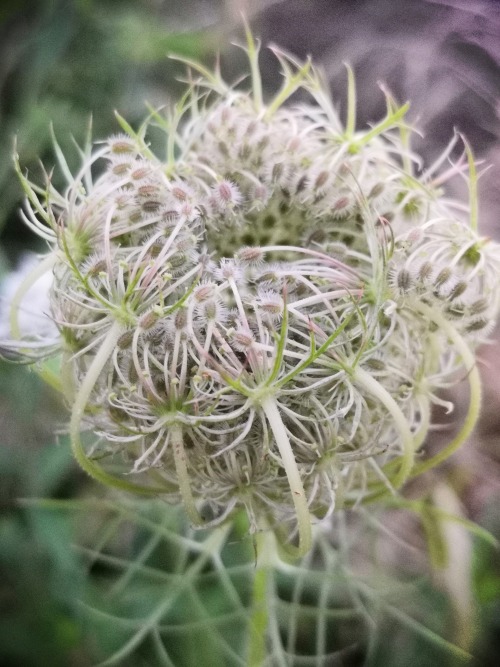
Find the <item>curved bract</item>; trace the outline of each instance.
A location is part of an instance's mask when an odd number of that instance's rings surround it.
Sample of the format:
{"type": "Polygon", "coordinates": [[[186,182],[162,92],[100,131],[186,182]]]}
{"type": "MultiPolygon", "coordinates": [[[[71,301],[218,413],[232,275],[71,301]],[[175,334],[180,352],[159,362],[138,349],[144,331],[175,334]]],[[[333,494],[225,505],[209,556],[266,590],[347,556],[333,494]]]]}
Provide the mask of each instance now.
{"type": "MultiPolygon", "coordinates": [[[[311,546],[311,522],[346,504],[353,505],[396,491],[415,472],[431,466],[416,461],[429,425],[429,413],[437,391],[453,382],[462,363],[470,373],[471,349],[484,339],[498,312],[499,246],[476,233],[477,203],[473,190],[470,223],[463,218],[464,206],[444,197],[439,185],[453,174],[464,174],[463,163],[441,170],[458,139],[453,140],[440,160],[424,171],[408,144],[407,108],[387,98],[387,116],[368,130],[356,131],[354,80],[350,69],[348,117],[343,125],[317,70],[276,51],[283,70],[283,85],[274,98],[264,103],[259,76],[258,48],[249,36],[251,90],[228,86],[217,74],[188,62],[199,75],[176,108],[165,117],[154,111],[136,133],[118,116],[124,133],[83,151],[81,172],[72,177],[56,144],[56,153],[69,182],[66,192],[56,192],[49,181],[39,188],[19,173],[27,195],[26,222],[53,246],[44,266],[53,271],[51,306],[64,358],[62,379],[72,397],[71,435],[76,458],[86,471],[105,485],[183,503],[193,525],[218,524],[244,506],[253,529],[270,525],[294,553],[305,554],[311,546]],[[155,155],[146,140],[150,125],[165,130],[166,156],[155,155]],[[307,102],[290,100],[299,88],[307,102]],[[298,547],[289,545],[296,530],[298,547]]],[[[42,341],[19,340],[10,344],[35,358],[44,354],[42,341]]],[[[13,304],[13,336],[19,338],[15,316],[30,278],[13,304]]],[[[474,378],[472,404],[477,407],[479,388],[474,378]]]]}

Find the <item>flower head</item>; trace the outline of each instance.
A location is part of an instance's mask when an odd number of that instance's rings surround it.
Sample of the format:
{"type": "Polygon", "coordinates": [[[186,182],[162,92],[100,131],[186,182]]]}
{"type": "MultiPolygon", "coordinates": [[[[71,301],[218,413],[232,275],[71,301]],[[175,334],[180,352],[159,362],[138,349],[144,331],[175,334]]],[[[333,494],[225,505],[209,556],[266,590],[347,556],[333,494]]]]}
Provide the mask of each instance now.
{"type": "MultiPolygon", "coordinates": [[[[402,131],[406,106],[397,109],[389,99],[387,117],[369,130],[355,131],[352,117],[344,128],[314,68],[279,55],[286,64],[283,89],[265,105],[262,100],[256,55],[251,49],[253,91],[230,88],[216,76],[193,86],[184,112],[192,114],[183,126],[168,128],[166,159],[151,153],[143,131],[112,137],[87,158],[65,193],[56,193],[49,183],[47,203],[21,174],[29,197],[25,217],[29,225],[53,245],[45,266],[52,268],[51,311],[60,333],[60,346],[75,393],[71,422],[72,449],[84,469],[103,483],[144,494],[161,494],[173,502],[182,501],[193,524],[202,524],[201,506],[209,508],[215,524],[243,506],[255,527],[289,525],[288,537],[298,530],[299,554],[310,547],[311,519],[321,519],[337,507],[394,492],[421,466],[414,461],[428,429],[430,408],[438,388],[452,382],[456,369],[464,362],[475,384],[471,353],[498,314],[500,254],[497,244],[477,236],[474,216],[464,221],[412,162],[402,131]],[[291,106],[287,101],[301,87],[311,102],[291,106]],[[82,428],[96,434],[90,448],[80,441],[82,428]],[[102,174],[94,180],[93,163],[101,163],[102,174]]],[[[11,344],[29,350],[29,340],[11,344]]]]}

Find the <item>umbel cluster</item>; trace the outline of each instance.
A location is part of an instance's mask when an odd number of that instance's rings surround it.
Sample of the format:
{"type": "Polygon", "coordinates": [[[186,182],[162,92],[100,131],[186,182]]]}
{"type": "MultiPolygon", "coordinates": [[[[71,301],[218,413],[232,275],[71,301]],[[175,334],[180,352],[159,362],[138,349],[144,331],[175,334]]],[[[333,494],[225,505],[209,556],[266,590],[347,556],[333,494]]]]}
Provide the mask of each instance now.
{"type": "Polygon", "coordinates": [[[252,529],[272,528],[288,547],[304,554],[311,545],[311,524],[339,508],[394,493],[411,476],[445,459],[469,432],[480,395],[472,349],[485,338],[498,313],[499,245],[477,234],[476,170],[466,141],[463,159],[453,163],[450,158],[460,138],[455,137],[435,164],[425,169],[410,147],[406,110],[387,95],[387,116],[362,132],[356,129],[354,80],[348,68],[348,118],[343,124],[317,69],[277,52],[283,71],[283,85],[272,99],[263,102],[255,42],[249,37],[250,85],[246,88],[228,86],[219,75],[190,62],[192,84],[179,104],[165,116],[153,111],[136,133],[119,117],[123,133],[82,150],[82,170],[72,176],[57,144],[55,149],[69,186],[60,193],[49,182],[36,186],[18,170],[27,195],[25,221],[48,242],[49,250],[13,302],[13,339],[19,334],[15,316],[30,285],[45,272],[52,271],[51,314],[59,332],[57,339],[11,341],[11,345],[38,362],[49,354],[61,354],[60,384],[72,407],[70,430],[74,455],[85,470],[106,485],[183,504],[193,525],[213,525],[245,507],[252,529]],[[461,435],[430,461],[419,452],[428,431],[432,404],[441,401],[435,393],[466,375],[471,379],[471,409],[461,435]],[[470,205],[447,199],[440,186],[453,176],[464,177],[470,183],[470,205]],[[151,125],[164,131],[166,154],[158,157],[146,139],[151,125]]]}

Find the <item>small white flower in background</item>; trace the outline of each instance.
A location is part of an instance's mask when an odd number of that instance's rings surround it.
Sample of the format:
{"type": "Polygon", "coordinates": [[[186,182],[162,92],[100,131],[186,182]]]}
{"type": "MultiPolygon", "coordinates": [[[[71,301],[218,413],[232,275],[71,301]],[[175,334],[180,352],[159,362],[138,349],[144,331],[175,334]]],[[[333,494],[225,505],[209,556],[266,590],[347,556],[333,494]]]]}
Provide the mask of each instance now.
{"type": "MultiPolygon", "coordinates": [[[[311,547],[311,522],[325,517],[337,508],[393,494],[406,480],[449,456],[469,433],[478,411],[480,388],[471,350],[482,341],[498,314],[499,246],[477,234],[476,171],[467,145],[471,198],[469,219],[462,219],[463,206],[443,198],[437,174],[458,140],[456,136],[434,167],[422,172],[408,145],[407,104],[400,108],[388,97],[386,117],[366,131],[355,131],[355,104],[351,104],[344,127],[317,70],[276,51],[284,72],[283,88],[267,103],[263,103],[255,45],[249,37],[252,90],[231,89],[216,73],[199,79],[185,96],[183,106],[168,120],[154,113],[136,134],[119,118],[125,133],[87,150],[80,174],[73,178],[56,146],[69,188],[60,194],[49,183],[46,203],[17,167],[28,197],[24,220],[54,248],[32,274],[35,286],[53,274],[49,308],[59,333],[66,391],[74,396],[70,429],[74,454],[84,469],[99,481],[124,490],[183,502],[193,525],[217,524],[244,506],[253,528],[270,527],[285,544],[298,532],[298,555],[311,547]],[[461,435],[430,460],[418,452],[427,435],[435,392],[453,382],[464,365],[471,385],[471,407],[461,435]],[[149,123],[163,127],[168,141],[166,158],[153,154],[145,138],[149,123]],[[82,428],[94,433],[94,442],[85,446],[79,437],[82,428]],[[299,88],[309,101],[294,105],[289,100],[299,88]]],[[[30,294],[14,306],[17,347],[39,357],[54,351],[49,328],[46,350],[32,343],[22,320],[30,294]]],[[[349,98],[354,101],[354,81],[349,69],[349,98]]]]}
{"type": "MultiPolygon", "coordinates": [[[[45,339],[58,337],[58,330],[51,315],[52,310],[50,299],[50,294],[52,283],[52,274],[48,271],[38,279],[28,290],[18,311],[19,328],[23,337],[45,339]]],[[[0,340],[10,338],[11,334],[10,320],[11,302],[23,281],[39,263],[38,255],[31,253],[25,253],[21,258],[17,267],[6,275],[0,285],[0,340]]]]}

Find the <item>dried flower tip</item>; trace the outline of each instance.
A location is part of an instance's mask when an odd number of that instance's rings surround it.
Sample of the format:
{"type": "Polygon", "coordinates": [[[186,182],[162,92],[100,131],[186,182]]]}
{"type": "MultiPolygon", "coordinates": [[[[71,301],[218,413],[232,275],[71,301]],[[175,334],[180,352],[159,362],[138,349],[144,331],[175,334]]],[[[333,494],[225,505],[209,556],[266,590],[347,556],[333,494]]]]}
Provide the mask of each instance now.
{"type": "Polygon", "coordinates": [[[193,295],[195,299],[199,304],[213,298],[216,290],[216,284],[212,282],[208,282],[200,284],[194,291],[193,295]]]}
{"type": "Polygon", "coordinates": [[[434,284],[436,288],[438,288],[444,285],[450,278],[452,274],[451,270],[447,267],[446,267],[441,270],[437,276],[434,284]]]}
{"type": "Polygon", "coordinates": [[[236,258],[240,264],[251,267],[256,267],[261,266],[264,260],[265,254],[262,248],[256,246],[252,247],[248,246],[241,249],[236,253],[236,258]]]}
{"type": "Polygon", "coordinates": [[[114,202],[117,209],[123,209],[129,205],[133,199],[133,198],[129,192],[119,191],[114,198],[114,202]]]}
{"type": "Polygon", "coordinates": [[[128,217],[130,223],[133,224],[137,223],[141,221],[143,217],[143,212],[141,208],[136,208],[130,213],[129,218],[128,217]]]}
{"type": "Polygon", "coordinates": [[[470,306],[470,312],[472,315],[479,314],[483,312],[488,309],[490,304],[486,298],[481,298],[473,302],[470,306]]]}
{"type": "Polygon", "coordinates": [[[295,136],[290,139],[287,148],[292,153],[297,151],[300,147],[302,143],[301,138],[297,136],[295,136]]]}
{"type": "Polygon", "coordinates": [[[313,188],[316,191],[321,190],[328,180],[329,174],[326,170],[324,170],[319,173],[315,180],[313,188]]]}
{"type": "Polygon", "coordinates": [[[432,274],[433,268],[432,270],[432,265],[430,262],[426,261],[420,267],[418,272],[418,276],[421,281],[427,280],[432,274]]]}
{"type": "Polygon", "coordinates": [[[410,273],[407,269],[403,269],[398,272],[397,279],[397,284],[398,288],[402,293],[407,292],[411,289],[412,283],[412,277],[410,273]]]}
{"type": "Polygon", "coordinates": [[[224,258],[220,262],[220,268],[217,272],[222,279],[227,280],[232,279],[236,280],[240,277],[241,271],[232,259],[224,258]]]}
{"type": "Polygon", "coordinates": [[[221,208],[225,208],[229,206],[237,207],[242,201],[243,197],[239,189],[235,184],[228,180],[224,180],[215,186],[213,190],[216,202],[221,208]]]}
{"type": "Polygon", "coordinates": [[[303,191],[306,187],[309,181],[309,180],[308,176],[304,174],[298,181],[295,189],[295,193],[298,194],[303,191]]]}
{"type": "Polygon", "coordinates": [[[384,371],[386,368],[386,363],[381,359],[377,359],[379,358],[371,357],[373,358],[368,358],[365,363],[370,369],[377,371],[384,371]]]}
{"type": "Polygon", "coordinates": [[[117,162],[112,166],[111,171],[115,176],[122,176],[126,174],[131,168],[131,163],[127,161],[119,161],[121,162],[117,162]]]}
{"type": "Polygon", "coordinates": [[[175,210],[170,209],[162,212],[161,217],[161,222],[166,224],[167,229],[171,229],[177,223],[179,216],[179,212],[175,210]]]}
{"type": "Polygon", "coordinates": [[[451,304],[446,307],[445,311],[450,318],[457,318],[461,319],[465,315],[466,309],[464,304],[460,303],[451,304]]]}
{"type": "Polygon", "coordinates": [[[188,197],[188,193],[187,189],[182,187],[178,185],[174,185],[171,190],[171,192],[175,199],[176,199],[181,202],[183,202],[187,201],[188,197]]]}
{"type": "Polygon", "coordinates": [[[182,330],[186,328],[187,322],[187,308],[181,307],[176,311],[174,319],[174,325],[177,330],[182,330]]]}
{"type": "Polygon", "coordinates": [[[408,242],[412,245],[419,243],[422,239],[424,235],[424,233],[421,228],[417,227],[415,227],[408,233],[407,238],[408,242]]]}
{"type": "Polygon", "coordinates": [[[221,317],[220,316],[220,311],[221,309],[218,303],[214,300],[210,300],[204,303],[203,312],[204,317],[209,321],[216,321],[214,320],[220,321],[221,317]]]}
{"type": "Polygon", "coordinates": [[[311,232],[306,241],[306,245],[317,244],[323,244],[327,237],[326,231],[324,229],[318,228],[311,232]]]}
{"type": "Polygon", "coordinates": [[[133,180],[139,181],[144,179],[150,176],[152,171],[150,165],[144,163],[143,165],[133,170],[130,175],[133,180]]]}
{"type": "Polygon", "coordinates": [[[149,183],[142,185],[137,188],[137,194],[141,197],[149,198],[154,196],[158,194],[159,189],[158,185],[149,183]]]}
{"type": "Polygon", "coordinates": [[[279,317],[283,314],[284,302],[280,294],[272,290],[267,290],[260,293],[257,302],[258,307],[266,314],[274,318],[279,317]]]}
{"type": "Polygon", "coordinates": [[[271,182],[275,182],[279,181],[282,177],[284,172],[284,166],[282,162],[278,162],[273,165],[271,172],[271,182]]]}
{"type": "Polygon", "coordinates": [[[267,200],[269,196],[269,192],[268,189],[265,184],[261,183],[261,184],[255,186],[253,193],[254,199],[258,201],[263,202],[267,200]]]}
{"type": "Polygon", "coordinates": [[[149,255],[151,258],[155,258],[159,256],[164,246],[164,242],[162,240],[158,239],[153,242],[149,249],[149,255]]]}
{"type": "Polygon", "coordinates": [[[157,312],[151,311],[141,317],[138,322],[140,328],[144,330],[151,329],[158,322],[159,316],[157,312]]]}
{"type": "Polygon", "coordinates": [[[116,155],[135,153],[137,149],[135,144],[125,135],[118,135],[109,139],[108,142],[111,152],[116,155]]]}
{"type": "Polygon", "coordinates": [[[374,185],[370,191],[368,195],[369,200],[370,199],[374,199],[378,197],[383,193],[384,189],[385,188],[384,183],[379,182],[374,185]]]}
{"type": "Polygon", "coordinates": [[[332,208],[334,212],[342,212],[348,207],[350,203],[350,199],[348,197],[344,196],[344,197],[339,198],[334,204],[332,208]]]}
{"type": "Polygon", "coordinates": [[[251,331],[243,328],[239,328],[239,329],[231,333],[231,343],[234,348],[238,351],[243,352],[247,351],[254,343],[255,341],[254,337],[251,331]]]}
{"type": "Polygon", "coordinates": [[[470,322],[469,322],[465,330],[470,333],[472,332],[479,331],[486,328],[490,326],[490,321],[485,318],[479,318],[470,322]]]}
{"type": "Polygon", "coordinates": [[[178,271],[184,268],[189,262],[189,260],[186,254],[182,252],[178,252],[169,257],[169,267],[174,271],[178,271]]]}
{"type": "Polygon", "coordinates": [[[162,204],[162,202],[157,200],[152,199],[150,200],[145,200],[142,204],[142,210],[146,213],[155,213],[161,208],[162,204]]]}
{"type": "Polygon", "coordinates": [[[120,349],[124,349],[129,348],[132,343],[134,334],[135,333],[131,330],[125,332],[118,338],[117,345],[120,349]]]}
{"type": "Polygon", "coordinates": [[[449,300],[453,300],[456,299],[462,295],[467,289],[467,283],[463,281],[460,281],[456,283],[456,284],[452,289],[449,294],[448,297],[449,300]]]}

